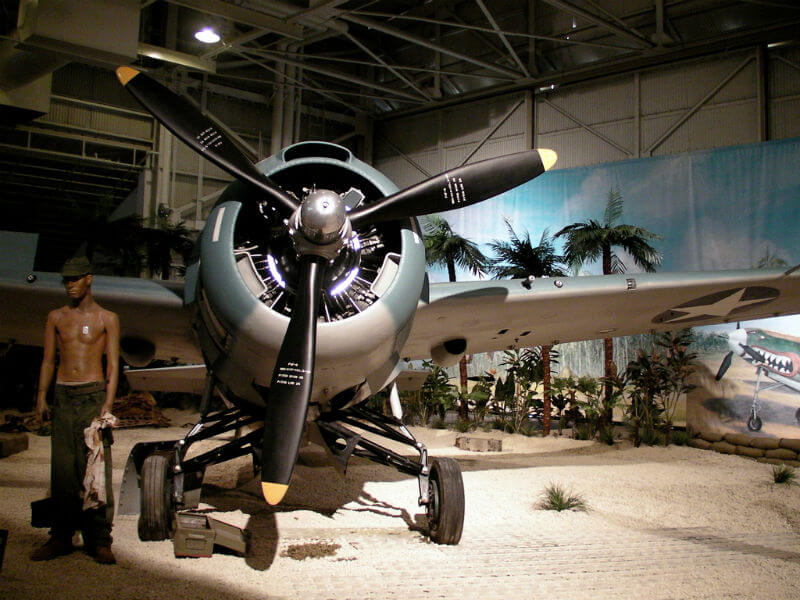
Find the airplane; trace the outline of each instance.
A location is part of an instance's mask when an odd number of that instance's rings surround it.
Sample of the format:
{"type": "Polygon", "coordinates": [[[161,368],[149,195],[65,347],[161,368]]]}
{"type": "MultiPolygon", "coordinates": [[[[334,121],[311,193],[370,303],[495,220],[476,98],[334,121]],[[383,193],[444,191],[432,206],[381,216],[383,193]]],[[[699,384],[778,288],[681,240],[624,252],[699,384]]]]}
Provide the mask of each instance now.
{"type": "MultiPolygon", "coordinates": [[[[443,366],[456,364],[463,354],[623,335],[800,312],[800,272],[775,270],[610,275],[604,276],[430,283],[426,274],[424,246],[417,216],[469,206],[507,191],[547,171],[557,158],[551,150],[532,150],[468,164],[400,191],[384,174],[355,158],[347,148],[324,142],[299,142],[254,165],[224,129],[189,102],[137,69],[120,66],[117,78],[149,112],[185,143],[235,177],[208,216],[182,287],[169,281],[94,276],[92,290],[97,301],[121,317],[121,355],[132,367],[144,367],[156,358],[185,364],[160,370],[160,379],[204,377],[201,419],[182,440],[137,443],[128,459],[119,506],[139,512],[139,537],[143,540],[166,540],[172,533],[176,512],[196,501],[205,467],[250,453],[267,503],[278,504],[288,489],[300,447],[305,441],[321,445],[343,469],[353,455],[389,466],[418,479],[419,503],[427,515],[430,539],[438,544],[457,544],[461,538],[464,515],[464,486],[458,462],[449,458],[433,458],[403,424],[396,382],[404,361],[431,358],[443,366]],[[186,458],[190,444],[248,426],[254,429],[202,455],[186,458]],[[389,392],[391,416],[370,408],[366,401],[380,390],[389,392]],[[209,399],[218,392],[231,407],[210,414],[209,399]],[[412,459],[385,446],[381,438],[407,446],[412,459]]],[[[0,341],[40,346],[46,312],[63,302],[63,287],[57,273],[0,276],[0,341]]]]}
{"type": "MultiPolygon", "coordinates": [[[[754,389],[754,394],[747,425],[749,431],[760,431],[763,424],[762,419],[757,415],[760,409],[759,392],[781,387],[785,387],[800,394],[800,338],[760,329],[746,329],[740,328],[728,333],[729,352],[725,355],[715,378],[719,382],[730,367],[733,354],[737,354],[756,367],[757,376],[754,389]],[[766,377],[774,382],[761,387],[762,377],[766,377]]],[[[800,425],[800,407],[795,413],[796,419],[800,425]]]]}

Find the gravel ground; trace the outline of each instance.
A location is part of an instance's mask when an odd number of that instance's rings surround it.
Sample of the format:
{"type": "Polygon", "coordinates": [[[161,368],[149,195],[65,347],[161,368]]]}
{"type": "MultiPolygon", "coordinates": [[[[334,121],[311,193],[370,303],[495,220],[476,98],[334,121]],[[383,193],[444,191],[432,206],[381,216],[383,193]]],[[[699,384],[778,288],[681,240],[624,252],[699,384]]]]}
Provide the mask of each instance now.
{"type": "MultiPolygon", "coordinates": [[[[46,563],[32,563],[27,556],[46,539],[46,530],[30,528],[30,502],[46,495],[49,475],[49,439],[31,435],[28,451],[0,460],[0,527],[10,531],[0,578],[0,598],[60,599],[271,598],[655,598],[800,598],[800,486],[775,486],[770,467],[745,458],[680,447],[635,449],[623,442],[612,447],[558,437],[540,438],[491,434],[503,440],[503,453],[471,453],[454,448],[455,432],[413,429],[434,455],[452,455],[461,464],[466,492],[466,513],[463,539],[458,546],[436,546],[424,537],[424,511],[417,506],[417,481],[391,469],[356,459],[344,479],[326,463],[322,452],[304,449],[286,500],[276,510],[264,504],[257,480],[235,487],[248,467],[244,458],[207,471],[202,502],[224,518],[245,525],[252,540],[246,557],[218,549],[211,558],[174,558],[172,542],[140,542],[136,532],[136,516],[116,516],[114,533],[117,566],[99,566],[81,551],[46,563]],[[581,495],[590,507],[586,512],[550,512],[535,508],[545,486],[555,482],[581,495]]],[[[169,410],[174,427],[120,430],[116,432],[114,482],[118,489],[128,451],[138,441],[181,438],[195,415],[169,410]]]]}

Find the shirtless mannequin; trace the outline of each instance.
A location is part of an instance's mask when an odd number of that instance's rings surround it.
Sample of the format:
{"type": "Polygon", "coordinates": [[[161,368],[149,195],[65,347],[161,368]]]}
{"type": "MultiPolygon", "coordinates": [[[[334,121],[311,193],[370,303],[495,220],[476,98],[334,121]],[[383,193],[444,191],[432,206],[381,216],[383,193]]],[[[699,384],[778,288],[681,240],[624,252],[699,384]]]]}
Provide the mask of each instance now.
{"type": "Polygon", "coordinates": [[[36,412],[40,419],[47,419],[50,412],[46,398],[55,371],[56,383],[52,410],[53,424],[51,463],[51,492],[59,508],[55,516],[50,541],[33,553],[32,560],[48,560],[72,551],[71,537],[76,529],[83,529],[85,549],[100,563],[116,562],[110,549],[111,539],[110,534],[114,500],[109,499],[109,505],[100,509],[80,511],[82,484],[86,466],[86,448],[82,433],[93,419],[111,411],[117,390],[119,353],[119,321],[116,314],[103,308],[94,301],[91,291],[92,277],[90,264],[86,258],[73,258],[65,263],[62,274],[66,292],[70,299],[68,304],[49,313],[45,328],[44,355],[40,373],[36,412]],[[104,372],[102,361],[104,352],[108,361],[104,372]],[[56,370],[56,352],[60,359],[56,370]]]}

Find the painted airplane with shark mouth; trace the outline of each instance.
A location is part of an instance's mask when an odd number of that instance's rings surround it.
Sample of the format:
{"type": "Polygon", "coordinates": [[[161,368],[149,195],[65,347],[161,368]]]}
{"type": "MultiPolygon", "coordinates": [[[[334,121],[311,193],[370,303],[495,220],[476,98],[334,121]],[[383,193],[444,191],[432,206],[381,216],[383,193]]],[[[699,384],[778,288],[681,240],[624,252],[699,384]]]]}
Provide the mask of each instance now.
{"type": "MultiPolygon", "coordinates": [[[[800,338],[761,329],[738,329],[728,334],[729,352],[725,355],[715,379],[719,382],[730,367],[733,354],[737,354],[756,368],[756,378],[753,399],[747,424],[749,431],[760,431],[764,423],[758,414],[760,410],[759,393],[765,391],[781,387],[785,387],[800,394],[800,338]],[[767,378],[772,382],[762,386],[762,378],[767,378]]],[[[796,419],[800,425],[800,407],[795,413],[796,419]]]]}

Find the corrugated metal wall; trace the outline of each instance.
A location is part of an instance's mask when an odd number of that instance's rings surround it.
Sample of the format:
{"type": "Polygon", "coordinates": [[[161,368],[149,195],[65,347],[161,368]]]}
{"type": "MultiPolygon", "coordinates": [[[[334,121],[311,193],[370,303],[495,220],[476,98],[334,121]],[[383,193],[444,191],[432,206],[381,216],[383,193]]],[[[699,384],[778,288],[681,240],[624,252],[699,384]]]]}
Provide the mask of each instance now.
{"type": "Polygon", "coordinates": [[[400,119],[379,124],[376,128],[374,165],[402,188],[450,168],[454,168],[466,162],[473,162],[526,149],[528,111],[524,92],[495,98],[404,119],[400,119]]]}
{"type": "Polygon", "coordinates": [[[770,139],[776,139],[800,136],[800,48],[790,48],[772,55],[769,64],[768,86],[769,106],[768,128],[770,139]]]}
{"type": "MultiPolygon", "coordinates": [[[[659,67],[536,94],[533,120],[528,121],[524,104],[483,145],[472,161],[522,150],[527,134],[534,140],[534,146],[554,149],[560,155],[556,168],[570,168],[634,158],[678,153],[762,141],[759,119],[766,119],[766,140],[800,136],[800,50],[792,47],[767,50],[763,74],[767,83],[763,114],[759,100],[760,63],[755,49],[659,67]],[[534,131],[525,131],[531,121],[534,131]]],[[[402,188],[426,177],[411,161],[433,174],[456,165],[520,96],[516,95],[376,124],[375,164],[402,188]]]]}
{"type": "MultiPolygon", "coordinates": [[[[678,63],[562,88],[533,96],[521,92],[375,124],[373,164],[402,188],[460,164],[524,150],[530,145],[551,148],[560,155],[556,168],[583,166],[640,157],[661,155],[761,141],[760,119],[766,121],[764,139],[777,139],[800,136],[800,48],[785,47],[767,50],[765,60],[760,60],[755,49],[678,63]],[[764,102],[759,101],[759,84],[766,80],[764,102]]],[[[108,71],[72,64],[55,74],[53,110],[46,118],[59,125],[136,140],[156,139],[152,119],[141,110],[108,71]],[[122,107],[118,112],[91,105],[93,101],[122,107]],[[82,98],[76,103],[60,97],[82,98]]],[[[157,167],[176,170],[168,176],[152,177],[157,189],[152,207],[165,202],[194,225],[200,226],[210,204],[196,208],[197,201],[220,191],[231,177],[206,161],[201,168],[198,156],[178,141],[165,149],[157,146],[157,167]]],[[[244,137],[260,156],[268,155],[271,115],[266,105],[208,94],[210,111],[244,137]]],[[[325,123],[315,125],[304,116],[305,132],[326,130],[325,123]]]]}

